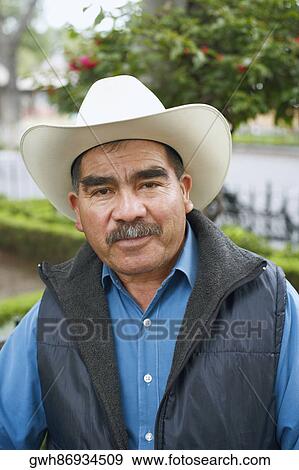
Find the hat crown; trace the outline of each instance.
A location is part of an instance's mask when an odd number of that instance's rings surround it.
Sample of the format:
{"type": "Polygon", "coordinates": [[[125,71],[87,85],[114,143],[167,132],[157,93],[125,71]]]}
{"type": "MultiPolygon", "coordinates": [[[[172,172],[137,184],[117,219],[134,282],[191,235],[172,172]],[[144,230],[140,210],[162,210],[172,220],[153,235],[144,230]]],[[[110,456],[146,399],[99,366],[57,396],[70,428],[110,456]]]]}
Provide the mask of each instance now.
{"type": "Polygon", "coordinates": [[[83,101],[78,113],[76,121],[76,126],[82,126],[114,122],[142,117],[155,114],[165,110],[165,108],[161,102],[152,91],[148,89],[145,85],[133,76],[125,75],[121,75],[98,80],[90,87],[83,101]]]}

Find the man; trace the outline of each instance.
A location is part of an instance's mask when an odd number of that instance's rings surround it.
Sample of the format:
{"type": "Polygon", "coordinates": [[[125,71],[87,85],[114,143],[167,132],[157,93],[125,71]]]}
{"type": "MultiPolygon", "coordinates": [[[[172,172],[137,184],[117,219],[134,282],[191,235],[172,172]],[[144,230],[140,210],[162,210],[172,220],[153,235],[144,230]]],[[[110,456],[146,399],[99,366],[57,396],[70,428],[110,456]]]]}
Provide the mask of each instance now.
{"type": "Polygon", "coordinates": [[[27,314],[6,343],[0,355],[0,448],[38,449],[46,435],[46,447],[52,449],[299,449],[299,361],[298,357],[299,307],[298,295],[274,264],[235,245],[200,212],[219,192],[228,168],[231,145],[229,129],[222,115],[212,107],[196,104],[166,110],[154,95],[133,77],[121,76],[97,81],[90,89],[80,109],[77,126],[38,126],[26,131],[21,144],[24,161],[43,192],[60,211],[75,220],[76,228],[85,234],[87,241],[73,259],[56,266],[41,263],[39,270],[46,287],[42,300],[27,314]]]}

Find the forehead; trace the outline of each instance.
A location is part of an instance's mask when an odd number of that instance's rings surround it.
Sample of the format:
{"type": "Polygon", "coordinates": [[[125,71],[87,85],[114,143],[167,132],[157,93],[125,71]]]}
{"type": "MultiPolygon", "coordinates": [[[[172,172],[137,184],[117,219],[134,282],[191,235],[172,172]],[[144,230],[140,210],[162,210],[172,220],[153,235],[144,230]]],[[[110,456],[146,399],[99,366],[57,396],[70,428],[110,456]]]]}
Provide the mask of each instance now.
{"type": "Polygon", "coordinates": [[[127,173],[142,169],[155,165],[163,166],[166,169],[171,168],[168,161],[166,147],[161,143],[153,141],[143,140],[126,140],[115,146],[108,145],[103,147],[96,147],[88,151],[82,159],[80,171],[82,177],[92,173],[102,174],[119,172],[124,171],[127,173]]]}

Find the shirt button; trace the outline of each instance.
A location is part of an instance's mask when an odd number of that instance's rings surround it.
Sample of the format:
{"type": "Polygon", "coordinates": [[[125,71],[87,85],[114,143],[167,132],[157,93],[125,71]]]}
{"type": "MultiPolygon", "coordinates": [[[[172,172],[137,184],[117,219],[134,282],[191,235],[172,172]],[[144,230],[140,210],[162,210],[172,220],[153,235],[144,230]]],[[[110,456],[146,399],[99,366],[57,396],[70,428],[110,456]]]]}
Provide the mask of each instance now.
{"type": "Polygon", "coordinates": [[[153,434],[151,432],[147,432],[145,435],[145,439],[149,442],[153,440],[153,434]]]}
{"type": "Polygon", "coordinates": [[[144,380],[146,383],[150,383],[152,380],[152,376],[150,374],[146,374],[145,376],[144,374],[144,380]]]}
{"type": "Polygon", "coordinates": [[[143,323],[145,327],[150,327],[151,325],[151,320],[149,318],[145,318],[147,319],[144,319],[143,323]]]}

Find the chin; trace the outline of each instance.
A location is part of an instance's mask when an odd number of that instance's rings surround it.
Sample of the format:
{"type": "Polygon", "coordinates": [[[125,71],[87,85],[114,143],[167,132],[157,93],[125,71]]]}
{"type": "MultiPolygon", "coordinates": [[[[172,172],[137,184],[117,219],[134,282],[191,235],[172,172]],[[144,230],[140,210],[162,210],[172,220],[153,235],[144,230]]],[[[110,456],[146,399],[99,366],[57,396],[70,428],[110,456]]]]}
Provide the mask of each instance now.
{"type": "Polygon", "coordinates": [[[152,261],[151,263],[145,263],[141,265],[139,264],[130,266],[130,263],[126,263],[118,266],[114,266],[116,267],[112,269],[116,270],[115,271],[124,275],[134,275],[143,274],[148,272],[152,272],[157,266],[157,264],[153,265],[152,261]]]}

